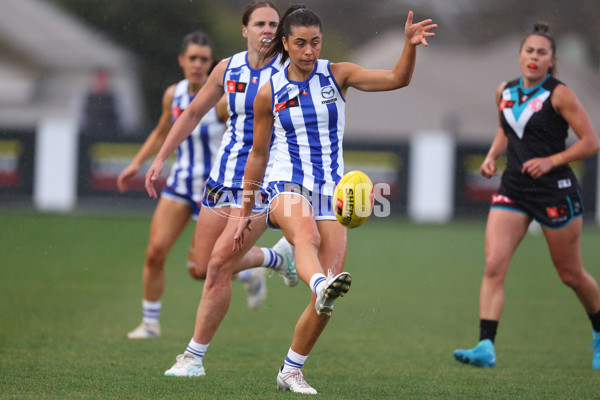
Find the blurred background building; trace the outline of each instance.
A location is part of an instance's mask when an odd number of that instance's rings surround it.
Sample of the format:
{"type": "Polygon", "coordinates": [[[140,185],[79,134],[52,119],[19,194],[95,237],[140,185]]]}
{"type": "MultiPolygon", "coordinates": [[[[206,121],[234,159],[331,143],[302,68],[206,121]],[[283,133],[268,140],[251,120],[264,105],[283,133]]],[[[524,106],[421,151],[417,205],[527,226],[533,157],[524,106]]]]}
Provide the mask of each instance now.
{"type": "Polygon", "coordinates": [[[86,129],[91,133],[114,137],[134,130],[141,124],[143,103],[135,55],[105,37],[98,31],[45,1],[39,0],[2,0],[0,18],[0,119],[1,140],[0,165],[3,186],[8,196],[21,202],[29,198],[41,210],[73,210],[77,203],[78,146],[80,133],[86,129]]]}
{"type": "MultiPolygon", "coordinates": [[[[363,168],[375,181],[388,184],[393,213],[424,221],[446,221],[455,217],[478,217],[486,213],[488,196],[499,182],[484,180],[478,174],[478,167],[493,137],[498,123],[493,97],[498,83],[520,75],[517,59],[520,41],[536,21],[547,21],[558,44],[558,77],[574,90],[590,114],[596,130],[600,129],[600,23],[600,3],[596,0],[382,0],[377,2],[338,0],[308,0],[303,3],[318,13],[323,21],[324,45],[322,57],[335,61],[352,61],[371,69],[393,67],[404,45],[403,29],[408,10],[414,10],[416,20],[432,18],[440,25],[428,48],[419,48],[417,67],[410,87],[387,93],[349,92],[345,143],[348,168],[363,168]]],[[[217,56],[223,58],[246,48],[241,33],[241,12],[247,0],[174,0],[167,3],[157,0],[0,0],[0,207],[26,204],[41,210],[70,212],[84,206],[141,208],[150,205],[139,180],[137,190],[125,196],[116,193],[116,176],[133,156],[160,115],[160,101],[165,88],[182,78],[175,58],[183,35],[200,28],[214,37],[217,56]]],[[[584,186],[588,215],[600,222],[597,157],[574,166],[584,186]]],[[[289,1],[273,1],[283,12],[289,1]]]]}

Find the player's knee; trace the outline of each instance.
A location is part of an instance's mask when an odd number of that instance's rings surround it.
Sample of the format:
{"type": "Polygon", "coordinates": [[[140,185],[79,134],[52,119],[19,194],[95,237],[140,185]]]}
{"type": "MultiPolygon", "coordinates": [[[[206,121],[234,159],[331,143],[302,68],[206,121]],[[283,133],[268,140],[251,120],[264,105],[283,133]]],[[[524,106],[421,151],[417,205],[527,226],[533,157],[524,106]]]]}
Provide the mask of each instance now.
{"type": "Polygon", "coordinates": [[[160,269],[164,268],[164,264],[167,256],[167,251],[160,246],[155,244],[151,243],[148,246],[146,253],[146,264],[150,267],[156,269],[160,269]]]}
{"type": "Polygon", "coordinates": [[[222,269],[210,268],[210,266],[206,273],[206,279],[205,279],[203,296],[205,295],[212,296],[218,293],[223,293],[227,292],[231,290],[231,284],[232,274],[222,269]]]}
{"type": "Polygon", "coordinates": [[[559,276],[562,282],[567,286],[573,289],[578,289],[581,285],[583,281],[583,276],[580,274],[575,274],[570,271],[563,270],[559,270],[559,276]]]}
{"type": "Polygon", "coordinates": [[[494,280],[503,280],[505,275],[506,268],[505,267],[506,261],[502,258],[497,257],[492,255],[486,255],[486,265],[484,275],[487,279],[494,280]]]}
{"type": "Polygon", "coordinates": [[[319,232],[315,230],[311,232],[304,232],[295,238],[294,239],[295,247],[298,248],[307,247],[311,247],[319,250],[321,243],[321,238],[319,232]]]}
{"type": "Polygon", "coordinates": [[[233,268],[234,264],[238,261],[239,257],[235,257],[235,253],[228,251],[226,252],[216,252],[211,255],[208,265],[208,269],[214,274],[225,274],[229,273],[231,275],[233,268]]]}

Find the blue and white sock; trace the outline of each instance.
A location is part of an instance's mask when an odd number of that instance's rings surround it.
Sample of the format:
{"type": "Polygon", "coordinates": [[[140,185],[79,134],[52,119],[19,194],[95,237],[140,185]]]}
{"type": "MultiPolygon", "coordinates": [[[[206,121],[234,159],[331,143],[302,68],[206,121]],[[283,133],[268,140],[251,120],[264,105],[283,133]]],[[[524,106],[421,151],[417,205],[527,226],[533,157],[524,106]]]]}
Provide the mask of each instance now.
{"type": "Polygon", "coordinates": [[[261,248],[264,257],[263,262],[261,266],[264,267],[268,268],[273,269],[277,268],[281,263],[283,259],[273,249],[269,248],[263,248],[265,247],[261,248]]]}
{"type": "Polygon", "coordinates": [[[290,346],[290,348],[287,355],[284,361],[284,364],[282,369],[282,373],[287,373],[291,372],[296,369],[301,369],[307,359],[308,355],[304,356],[297,353],[293,351],[290,346]]]}
{"type": "Polygon", "coordinates": [[[200,344],[194,341],[193,337],[189,343],[187,349],[186,347],[185,353],[186,353],[190,354],[199,359],[202,360],[209,345],[210,344],[200,344]]]}
{"type": "Polygon", "coordinates": [[[312,276],[310,280],[309,285],[314,294],[318,296],[319,292],[326,283],[326,278],[324,274],[320,273],[317,273],[312,276]]]}
{"type": "Polygon", "coordinates": [[[143,321],[151,323],[158,323],[162,306],[161,300],[155,301],[148,301],[144,299],[142,300],[143,316],[143,321]]]}

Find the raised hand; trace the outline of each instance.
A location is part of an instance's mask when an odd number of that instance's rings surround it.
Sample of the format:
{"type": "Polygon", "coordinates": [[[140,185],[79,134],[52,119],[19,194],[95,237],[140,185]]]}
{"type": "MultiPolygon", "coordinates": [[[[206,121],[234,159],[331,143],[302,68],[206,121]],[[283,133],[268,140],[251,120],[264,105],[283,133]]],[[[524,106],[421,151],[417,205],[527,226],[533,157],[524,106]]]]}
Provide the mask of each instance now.
{"type": "Polygon", "coordinates": [[[405,26],[405,35],[408,42],[413,45],[417,45],[422,44],[427,47],[428,45],[426,38],[435,36],[435,32],[429,32],[433,29],[439,26],[436,24],[432,24],[432,19],[427,19],[417,23],[413,25],[413,12],[409,11],[407,19],[405,26]]]}

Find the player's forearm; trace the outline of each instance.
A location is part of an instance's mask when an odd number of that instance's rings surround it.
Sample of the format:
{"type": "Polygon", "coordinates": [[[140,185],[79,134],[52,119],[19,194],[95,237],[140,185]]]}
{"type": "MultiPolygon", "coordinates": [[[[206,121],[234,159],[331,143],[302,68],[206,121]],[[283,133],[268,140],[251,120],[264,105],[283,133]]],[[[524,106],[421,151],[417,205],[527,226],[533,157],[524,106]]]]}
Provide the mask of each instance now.
{"type": "Polygon", "coordinates": [[[586,159],[598,153],[599,149],[598,141],[591,138],[584,137],[565,150],[550,156],[554,167],[586,159]]]}
{"type": "Polygon", "coordinates": [[[244,187],[242,210],[242,216],[248,216],[251,214],[256,197],[257,194],[260,189],[261,183],[264,177],[264,173],[267,165],[268,156],[257,155],[254,151],[251,151],[247,161],[244,176],[244,182],[243,189],[244,187]]]}
{"type": "Polygon", "coordinates": [[[165,159],[187,138],[198,124],[201,119],[191,115],[186,111],[176,121],[168,134],[158,153],[156,158],[164,162],[165,159]]]}
{"type": "Polygon", "coordinates": [[[415,67],[416,61],[417,46],[412,44],[406,39],[402,54],[392,71],[394,78],[394,89],[401,88],[409,85],[410,84],[415,67]]]}

